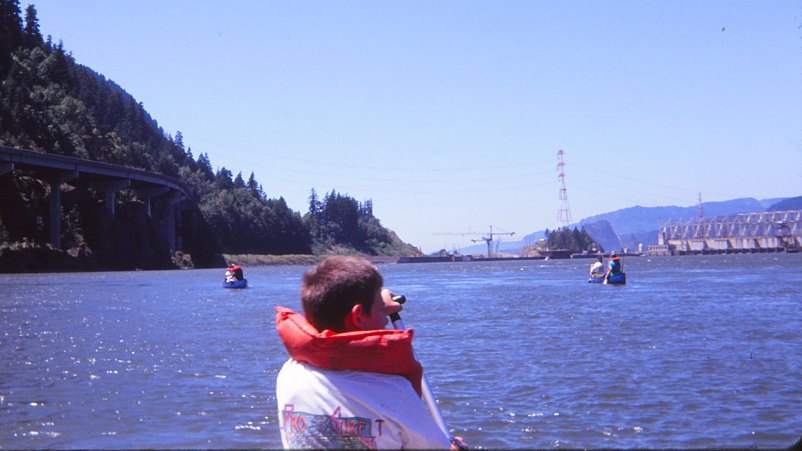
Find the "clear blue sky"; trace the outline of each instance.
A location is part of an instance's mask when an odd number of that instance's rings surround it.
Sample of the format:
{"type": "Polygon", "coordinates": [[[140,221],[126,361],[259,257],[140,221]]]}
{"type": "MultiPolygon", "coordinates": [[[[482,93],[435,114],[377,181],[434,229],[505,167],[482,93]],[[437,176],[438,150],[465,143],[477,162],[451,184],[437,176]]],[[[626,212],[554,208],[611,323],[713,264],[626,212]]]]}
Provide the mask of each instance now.
{"type": "Polygon", "coordinates": [[[695,205],[700,192],[705,202],[743,197],[768,198],[802,195],[802,0],[387,1],[35,0],[42,34],[62,42],[78,63],[91,67],[131,93],[171,136],[179,130],[196,157],[207,152],[216,170],[223,166],[247,178],[252,170],[269,197],[283,196],[292,208],[304,214],[311,188],[323,194],[333,189],[361,201],[373,199],[375,216],[402,238],[426,251],[469,245],[492,225],[496,231],[513,232],[518,236],[559,225],[557,150],[563,149],[568,200],[573,220],[632,206],[695,205]],[[472,232],[477,235],[443,235],[447,232],[472,232]]]}

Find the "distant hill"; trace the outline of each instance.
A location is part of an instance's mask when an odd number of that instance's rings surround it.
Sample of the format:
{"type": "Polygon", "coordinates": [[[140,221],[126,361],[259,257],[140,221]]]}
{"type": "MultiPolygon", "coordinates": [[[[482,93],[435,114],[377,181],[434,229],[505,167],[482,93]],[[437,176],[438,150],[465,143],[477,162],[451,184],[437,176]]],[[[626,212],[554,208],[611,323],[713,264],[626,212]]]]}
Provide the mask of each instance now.
{"type": "MultiPolygon", "coordinates": [[[[662,225],[669,222],[686,221],[698,218],[700,214],[699,205],[685,207],[670,206],[660,207],[648,207],[636,206],[586,218],[579,222],[580,226],[602,220],[607,220],[621,237],[631,234],[656,230],[662,225]]],[[[727,201],[713,202],[707,202],[703,203],[704,216],[708,218],[731,215],[739,213],[758,212],[765,211],[772,205],[784,199],[773,199],[759,200],[752,198],[742,198],[727,201]]]]}
{"type": "Polygon", "coordinates": [[[797,197],[785,199],[776,203],[767,209],[767,211],[775,211],[798,210],[802,210],[802,196],[797,197]]]}
{"type": "Polygon", "coordinates": [[[623,246],[621,239],[616,233],[612,225],[606,220],[602,220],[592,223],[583,225],[583,226],[591,237],[605,250],[614,250],[621,249],[623,246]]]}
{"type": "MultiPolygon", "coordinates": [[[[636,206],[585,218],[579,221],[578,227],[585,227],[590,235],[606,250],[619,250],[626,247],[637,251],[638,244],[642,244],[644,249],[651,244],[656,244],[659,227],[669,222],[688,221],[698,218],[700,214],[699,205],[685,207],[672,206],[652,207],[636,206]]],[[[711,218],[734,215],[740,213],[746,213],[802,209],[802,196],[790,198],[775,198],[759,200],[752,198],[742,198],[726,201],[703,203],[704,217],[711,218]]],[[[499,245],[499,252],[519,253],[522,247],[544,237],[544,231],[538,231],[527,235],[520,241],[502,241],[499,245]]],[[[459,251],[465,254],[478,254],[486,252],[486,245],[465,247],[459,251]]]]}
{"type": "MultiPolygon", "coordinates": [[[[645,247],[651,244],[657,244],[657,232],[662,225],[672,222],[687,221],[699,218],[701,209],[698,205],[686,207],[669,206],[663,207],[648,207],[636,206],[586,218],[579,222],[580,227],[589,225],[599,221],[608,221],[620,238],[623,246],[632,249],[637,249],[637,245],[641,244],[645,247]]],[[[707,202],[703,204],[704,218],[713,218],[734,215],[739,213],[766,212],[771,206],[786,199],[778,198],[759,200],[752,198],[741,198],[727,201],[713,202],[707,202]]]]}

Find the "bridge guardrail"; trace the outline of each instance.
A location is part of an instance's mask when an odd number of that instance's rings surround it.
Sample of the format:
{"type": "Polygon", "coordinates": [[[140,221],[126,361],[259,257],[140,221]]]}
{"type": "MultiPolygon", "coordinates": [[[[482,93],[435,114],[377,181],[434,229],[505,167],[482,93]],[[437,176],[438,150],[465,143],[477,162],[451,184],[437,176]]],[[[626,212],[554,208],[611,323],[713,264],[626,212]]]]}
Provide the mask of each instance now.
{"type": "Polygon", "coordinates": [[[155,172],[109,163],[54,154],[40,151],[16,149],[0,145],[0,162],[9,163],[13,165],[34,168],[43,168],[77,172],[107,177],[122,178],[149,184],[164,186],[180,192],[188,197],[189,190],[180,179],[155,172]]]}

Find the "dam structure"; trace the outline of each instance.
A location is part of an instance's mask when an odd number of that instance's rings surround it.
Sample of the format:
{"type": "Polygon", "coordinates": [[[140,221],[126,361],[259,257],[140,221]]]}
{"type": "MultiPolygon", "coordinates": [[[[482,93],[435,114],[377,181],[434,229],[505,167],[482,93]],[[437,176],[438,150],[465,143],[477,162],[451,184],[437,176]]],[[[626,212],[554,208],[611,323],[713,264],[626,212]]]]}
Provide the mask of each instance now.
{"type": "Polygon", "coordinates": [[[802,249],[802,210],[789,210],[752,213],[744,213],[711,219],[698,219],[693,221],[670,223],[662,226],[658,232],[658,245],[649,246],[649,255],[684,255],[783,252],[796,252],[802,249]]]}

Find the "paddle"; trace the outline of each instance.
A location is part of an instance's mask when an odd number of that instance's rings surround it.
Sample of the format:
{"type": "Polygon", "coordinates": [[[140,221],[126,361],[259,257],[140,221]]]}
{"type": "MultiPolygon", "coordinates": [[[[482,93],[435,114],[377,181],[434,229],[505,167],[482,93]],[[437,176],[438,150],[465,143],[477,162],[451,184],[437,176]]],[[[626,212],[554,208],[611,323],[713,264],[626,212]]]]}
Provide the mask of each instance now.
{"type": "MultiPolygon", "coordinates": [[[[437,425],[450,441],[452,445],[452,450],[456,445],[456,449],[463,450],[469,449],[462,440],[456,438],[450,434],[447,426],[440,410],[436,403],[430,387],[424,374],[421,381],[423,398],[431,414],[437,425]]],[[[395,330],[402,330],[406,328],[398,312],[389,315],[395,330]]],[[[391,300],[403,305],[406,301],[406,297],[402,295],[392,295],[391,300]]]]}

